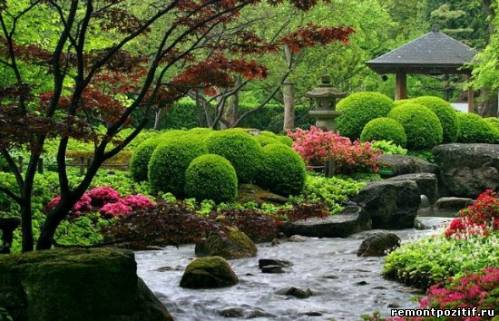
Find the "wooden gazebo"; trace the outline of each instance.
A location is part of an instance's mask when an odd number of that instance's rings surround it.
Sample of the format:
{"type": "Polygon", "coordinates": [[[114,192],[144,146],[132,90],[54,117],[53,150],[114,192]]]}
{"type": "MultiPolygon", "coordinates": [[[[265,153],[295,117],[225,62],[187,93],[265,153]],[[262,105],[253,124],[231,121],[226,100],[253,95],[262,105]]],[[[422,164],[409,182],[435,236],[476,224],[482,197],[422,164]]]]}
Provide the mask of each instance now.
{"type": "MultiPolygon", "coordinates": [[[[368,66],[379,74],[396,74],[395,100],[407,98],[407,74],[447,75],[452,74],[463,74],[469,77],[471,72],[469,68],[466,68],[466,64],[470,63],[476,54],[475,50],[463,43],[437,30],[432,31],[404,45],[385,54],[367,62],[368,66]]],[[[474,94],[471,88],[468,92],[468,110],[472,111],[474,107],[474,102],[473,100],[474,94]]]]}

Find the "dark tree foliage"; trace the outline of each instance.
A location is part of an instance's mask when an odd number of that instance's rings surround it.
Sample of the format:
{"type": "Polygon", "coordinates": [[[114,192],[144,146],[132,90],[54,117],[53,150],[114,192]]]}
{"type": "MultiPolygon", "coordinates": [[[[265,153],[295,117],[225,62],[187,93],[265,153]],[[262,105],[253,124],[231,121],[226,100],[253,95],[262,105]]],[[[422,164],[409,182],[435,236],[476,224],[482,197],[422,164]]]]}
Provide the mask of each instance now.
{"type": "MultiPolygon", "coordinates": [[[[55,230],[87,188],[101,165],[119,152],[138,135],[156,109],[169,105],[193,89],[213,94],[215,87],[232,87],[237,76],[247,80],[266,77],[268,69],[254,61],[254,55],[275,50],[276,44],[285,44],[296,51],[308,46],[339,41],[346,42],[353,29],[346,27],[319,27],[311,25],[293,31],[271,44],[242,28],[238,28],[229,38],[219,37],[217,33],[224,26],[238,25],[242,8],[263,2],[263,0],[182,0],[133,2],[121,0],[28,0],[25,8],[11,12],[11,1],[0,1],[0,63],[13,74],[13,82],[0,89],[0,152],[17,179],[18,189],[0,189],[21,206],[23,250],[28,252],[34,248],[32,225],[32,196],[34,179],[46,139],[54,136],[60,140],[57,157],[61,202],[48,214],[37,242],[37,249],[47,249],[52,246],[55,230]],[[54,46],[18,42],[18,26],[32,11],[43,10],[56,15],[57,20],[54,24],[60,31],[54,46]],[[87,172],[77,185],[69,184],[65,158],[68,142],[71,137],[95,142],[95,151],[87,172]],[[53,80],[50,89],[42,92],[35,81],[30,81],[21,65],[31,65],[42,69],[53,80]],[[13,160],[11,148],[24,146],[31,152],[27,167],[23,173],[13,160]],[[88,39],[95,35],[96,31],[116,40],[108,48],[89,49],[88,39]],[[132,124],[132,115],[142,115],[140,119],[133,119],[136,128],[122,140],[116,139],[120,132],[132,124]],[[147,50],[130,50],[132,43],[147,43],[147,50]],[[154,41],[147,37],[155,29],[154,41]],[[97,130],[98,125],[105,128],[104,133],[97,130]]],[[[316,4],[316,0],[287,0],[299,9],[307,10],[316,4]]],[[[266,0],[277,6],[283,0],[266,0]]]]}

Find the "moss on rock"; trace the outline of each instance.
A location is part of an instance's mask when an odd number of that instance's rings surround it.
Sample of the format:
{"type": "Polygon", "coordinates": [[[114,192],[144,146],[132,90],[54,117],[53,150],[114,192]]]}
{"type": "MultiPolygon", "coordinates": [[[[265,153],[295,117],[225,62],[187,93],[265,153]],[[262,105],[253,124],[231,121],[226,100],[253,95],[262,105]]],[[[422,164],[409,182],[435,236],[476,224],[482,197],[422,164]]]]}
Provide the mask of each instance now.
{"type": "Polygon", "coordinates": [[[196,244],[195,250],[196,256],[219,256],[228,259],[233,259],[256,256],[257,252],[257,248],[253,242],[246,234],[235,227],[228,227],[224,234],[218,233],[212,233],[204,240],[196,244]]]}
{"type": "Polygon", "coordinates": [[[231,286],[238,283],[238,278],[231,268],[228,262],[224,258],[217,256],[210,257],[199,258],[191,262],[186,268],[182,277],[180,284],[180,287],[197,289],[204,288],[218,288],[231,286]]]}

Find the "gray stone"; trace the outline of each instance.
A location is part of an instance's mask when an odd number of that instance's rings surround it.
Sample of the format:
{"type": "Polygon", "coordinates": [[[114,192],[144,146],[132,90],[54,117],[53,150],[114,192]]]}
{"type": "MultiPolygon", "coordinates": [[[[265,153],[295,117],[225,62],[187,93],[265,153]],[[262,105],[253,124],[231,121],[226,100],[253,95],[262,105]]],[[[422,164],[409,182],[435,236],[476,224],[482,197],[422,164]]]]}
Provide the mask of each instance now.
{"type": "Polygon", "coordinates": [[[386,180],[389,181],[414,181],[418,186],[421,195],[425,195],[428,199],[431,205],[438,199],[438,184],[437,175],[433,173],[414,173],[412,174],[406,174],[393,177],[386,180]]]}
{"type": "Polygon", "coordinates": [[[236,318],[243,317],[244,315],[244,309],[237,307],[233,307],[235,308],[227,308],[220,311],[219,312],[220,315],[226,318],[236,318]]]}
{"type": "Polygon", "coordinates": [[[418,173],[438,173],[438,167],[434,164],[420,158],[412,156],[398,155],[393,155],[383,154],[380,158],[379,163],[383,170],[382,171],[383,176],[388,177],[396,176],[405,174],[418,173]]]}
{"type": "Polygon", "coordinates": [[[167,310],[136,274],[136,264],[133,252],[106,248],[97,249],[76,249],[64,250],[60,249],[13,255],[0,256],[0,306],[5,308],[15,321],[137,321],[141,320],[156,321],[172,320],[167,310]]]}
{"type": "Polygon", "coordinates": [[[187,266],[182,277],[180,284],[181,287],[194,289],[219,288],[232,286],[238,283],[238,279],[227,261],[221,257],[213,256],[215,257],[205,257],[196,259],[187,266]]]}
{"type": "Polygon", "coordinates": [[[499,144],[447,144],[437,146],[432,150],[436,161],[440,168],[439,181],[447,195],[474,198],[486,189],[499,190],[499,144]]]}
{"type": "Polygon", "coordinates": [[[344,209],[341,213],[325,218],[313,218],[286,223],[281,226],[281,230],[286,236],[297,235],[316,237],[346,237],[352,234],[371,228],[371,220],[368,214],[362,207],[356,206],[351,206],[344,209]]]}
{"type": "Polygon", "coordinates": [[[372,182],[362,189],[352,200],[362,206],[371,218],[373,228],[390,229],[399,229],[410,228],[414,226],[414,221],[421,201],[419,187],[414,181],[393,181],[383,180],[385,181],[372,182]]]}
{"type": "Polygon", "coordinates": [[[254,243],[246,234],[235,227],[228,227],[224,233],[216,232],[209,234],[207,238],[197,242],[195,248],[195,254],[198,256],[220,256],[227,259],[233,259],[249,257],[254,257],[257,253],[257,249],[254,243]]]}
{"type": "Polygon", "coordinates": [[[313,292],[309,289],[302,289],[294,287],[292,287],[283,289],[277,291],[276,294],[282,295],[296,297],[294,298],[304,299],[309,297],[313,295],[313,292]]]}
{"type": "Polygon", "coordinates": [[[436,211],[447,211],[456,213],[462,209],[463,209],[473,204],[474,200],[470,198],[452,197],[442,197],[437,200],[434,206],[434,207],[436,211]]]}
{"type": "Polygon", "coordinates": [[[421,230],[435,229],[439,229],[447,227],[452,220],[452,218],[446,217],[424,217],[418,216],[416,219],[415,224],[415,228],[421,230]]]}
{"type": "Polygon", "coordinates": [[[391,251],[400,246],[401,239],[397,235],[393,233],[380,232],[372,234],[365,239],[361,244],[357,252],[357,256],[383,256],[387,254],[391,251]]]}

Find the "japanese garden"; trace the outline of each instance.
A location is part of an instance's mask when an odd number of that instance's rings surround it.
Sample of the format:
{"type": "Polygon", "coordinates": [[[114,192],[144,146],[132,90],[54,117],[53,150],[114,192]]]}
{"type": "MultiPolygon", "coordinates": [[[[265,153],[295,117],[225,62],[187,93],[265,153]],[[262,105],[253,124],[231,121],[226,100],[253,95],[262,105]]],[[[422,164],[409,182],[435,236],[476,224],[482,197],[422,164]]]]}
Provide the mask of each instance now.
{"type": "Polygon", "coordinates": [[[287,321],[499,321],[499,0],[491,0],[89,0],[0,0],[0,321],[222,321],[226,320],[287,321]]]}

